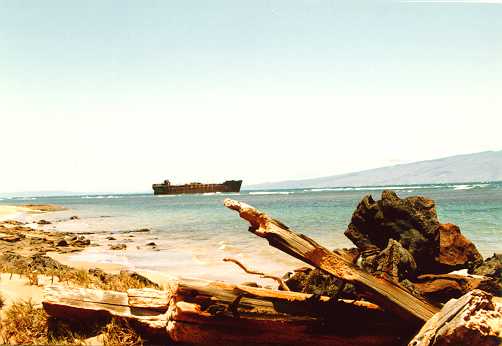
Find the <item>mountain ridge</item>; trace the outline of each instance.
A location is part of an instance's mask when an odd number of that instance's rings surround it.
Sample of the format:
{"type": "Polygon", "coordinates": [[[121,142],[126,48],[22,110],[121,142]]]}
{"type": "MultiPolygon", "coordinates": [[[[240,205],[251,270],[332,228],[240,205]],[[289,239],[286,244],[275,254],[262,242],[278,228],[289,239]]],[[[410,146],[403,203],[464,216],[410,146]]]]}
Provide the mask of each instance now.
{"type": "Polygon", "coordinates": [[[307,179],[288,180],[249,185],[245,189],[271,189],[304,188],[345,187],[378,186],[392,184],[398,185],[421,184],[502,181],[502,150],[497,151],[485,151],[476,153],[455,155],[441,158],[369,169],[355,172],[307,179]]]}

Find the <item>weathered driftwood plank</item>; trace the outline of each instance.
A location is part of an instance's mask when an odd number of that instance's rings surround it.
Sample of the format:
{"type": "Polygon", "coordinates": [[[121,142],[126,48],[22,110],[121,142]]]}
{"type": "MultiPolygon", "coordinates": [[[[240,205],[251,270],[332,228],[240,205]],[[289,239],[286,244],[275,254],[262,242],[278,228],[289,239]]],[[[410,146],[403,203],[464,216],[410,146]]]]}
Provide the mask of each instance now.
{"type": "Polygon", "coordinates": [[[167,323],[167,304],[165,303],[170,297],[170,293],[166,291],[160,291],[154,292],[150,289],[140,290],[130,290],[131,300],[126,292],[106,291],[97,289],[75,288],[57,285],[45,287],[44,293],[43,306],[45,310],[49,315],[62,318],[79,319],[114,316],[129,319],[135,322],[141,328],[150,333],[165,333],[165,327],[167,323]],[[143,301],[141,297],[145,297],[143,301]]]}
{"type": "Polygon", "coordinates": [[[210,345],[314,345],[391,345],[399,343],[399,337],[391,333],[386,333],[370,327],[366,330],[366,326],[359,321],[352,321],[352,325],[356,327],[351,329],[338,328],[333,330],[328,328],[325,323],[317,319],[306,316],[301,317],[284,314],[268,315],[249,315],[237,317],[214,309],[203,310],[200,305],[181,301],[170,306],[167,333],[173,341],[185,344],[210,345]],[[365,330],[361,334],[361,328],[365,330]]]}
{"type": "Polygon", "coordinates": [[[128,305],[132,308],[144,308],[161,311],[165,312],[168,308],[170,296],[166,291],[160,291],[155,289],[149,288],[144,288],[140,289],[127,289],[128,301],[128,305]]]}
{"type": "Polygon", "coordinates": [[[502,345],[502,307],[498,306],[494,303],[490,294],[480,290],[474,290],[457,299],[452,299],[436,314],[425,324],[409,344],[411,346],[454,345],[502,345]]]}
{"type": "Polygon", "coordinates": [[[183,301],[191,303],[195,303],[203,307],[207,307],[216,302],[229,305],[239,300],[235,306],[244,314],[248,309],[252,314],[263,313],[269,313],[276,314],[282,312],[305,315],[311,314],[318,315],[329,310],[343,309],[343,306],[347,306],[351,311],[359,310],[369,314],[385,315],[383,311],[379,306],[369,302],[363,301],[346,300],[340,299],[335,302],[331,301],[329,297],[324,296],[313,298],[313,295],[298,292],[288,291],[282,291],[270,289],[254,287],[238,284],[238,285],[217,281],[211,281],[199,279],[182,278],[172,282],[170,289],[173,295],[174,301],[183,301]]]}
{"type": "Polygon", "coordinates": [[[246,204],[226,198],[224,203],[226,207],[239,212],[240,216],[251,224],[249,231],[268,240],[271,246],[275,247],[305,262],[323,270],[339,278],[352,283],[364,289],[369,293],[374,301],[386,309],[400,316],[404,319],[417,322],[426,321],[440,310],[426,301],[418,299],[397,283],[386,280],[382,278],[377,278],[353,265],[344,257],[329,250],[318,244],[307,236],[295,233],[282,223],[246,204]]]}
{"type": "Polygon", "coordinates": [[[128,293],[69,287],[55,285],[46,288],[43,304],[48,314],[57,317],[79,319],[107,316],[115,316],[129,319],[137,326],[150,333],[168,335],[175,341],[192,344],[230,344],[237,345],[280,344],[301,345],[305,344],[334,345],[382,345],[395,344],[409,335],[402,330],[395,331],[396,318],[372,303],[344,300],[331,300],[327,297],[313,297],[312,295],[288,291],[282,291],[194,279],[180,279],[169,283],[170,291],[140,290],[129,290],[128,293]]]}

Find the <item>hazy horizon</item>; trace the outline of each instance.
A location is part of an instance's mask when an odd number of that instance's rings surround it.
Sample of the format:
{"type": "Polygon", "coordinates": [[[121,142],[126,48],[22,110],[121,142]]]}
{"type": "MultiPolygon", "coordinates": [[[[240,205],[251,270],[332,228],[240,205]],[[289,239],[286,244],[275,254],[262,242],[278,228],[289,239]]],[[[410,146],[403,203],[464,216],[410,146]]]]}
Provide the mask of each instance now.
{"type": "MultiPolygon", "coordinates": [[[[309,177],[305,179],[293,180],[281,180],[272,182],[268,181],[261,182],[257,184],[247,184],[243,182],[242,190],[259,190],[296,189],[322,187],[325,188],[354,187],[377,187],[393,185],[393,186],[428,185],[432,185],[476,183],[490,183],[502,182],[502,178],[498,179],[478,180],[461,179],[457,181],[441,182],[420,182],[420,176],[414,182],[402,183],[396,181],[385,184],[376,184],[368,180],[366,184],[350,184],[342,185],[338,184],[317,186],[309,185],[302,185],[287,187],[277,187],[273,185],[280,185],[284,183],[300,183],[303,181],[310,181],[323,180],[327,178],[335,178],[342,177],[353,174],[368,173],[381,169],[390,169],[410,166],[417,164],[432,162],[447,159],[453,159],[461,157],[468,156],[491,153],[496,154],[502,154],[502,150],[496,151],[487,151],[476,153],[467,153],[456,155],[450,157],[434,158],[427,160],[403,164],[399,164],[380,167],[373,167],[365,170],[336,175],[317,177],[309,177]]],[[[151,187],[149,186],[142,190],[117,192],[112,190],[92,191],[69,191],[59,190],[19,191],[13,192],[5,191],[0,191],[0,197],[26,197],[76,195],[91,195],[120,194],[136,194],[151,193],[151,187]]],[[[173,181],[174,184],[183,184],[189,181],[173,181]]],[[[219,183],[223,181],[210,181],[213,183],[219,183]]]]}
{"type": "Polygon", "coordinates": [[[501,149],[502,103],[502,1],[254,1],[250,3],[228,1],[174,3],[159,1],[77,1],[49,0],[42,3],[0,0],[0,105],[2,162],[0,192],[43,191],[135,192],[148,191],[152,183],[168,179],[175,182],[243,179],[246,185],[275,181],[321,177],[462,154],[501,149]]]}

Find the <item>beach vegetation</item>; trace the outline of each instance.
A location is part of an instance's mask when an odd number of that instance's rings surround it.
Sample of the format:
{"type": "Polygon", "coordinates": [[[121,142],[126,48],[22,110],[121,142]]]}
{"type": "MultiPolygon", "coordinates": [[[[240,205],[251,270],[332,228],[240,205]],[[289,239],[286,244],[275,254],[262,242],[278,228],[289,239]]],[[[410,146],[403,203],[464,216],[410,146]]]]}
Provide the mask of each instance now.
{"type": "Polygon", "coordinates": [[[30,300],[28,301],[15,302],[3,311],[3,317],[0,323],[0,336],[2,344],[46,344],[48,340],[47,337],[47,316],[42,308],[37,308],[30,300]]]}
{"type": "Polygon", "coordinates": [[[130,324],[127,320],[114,317],[105,327],[103,330],[103,340],[105,346],[116,346],[120,345],[125,346],[136,346],[143,345],[143,341],[141,337],[137,332],[130,324]]]}
{"type": "Polygon", "coordinates": [[[43,308],[35,305],[31,300],[15,302],[6,309],[0,322],[0,344],[27,344],[68,345],[80,345],[85,344],[86,339],[98,336],[101,337],[103,344],[111,346],[119,345],[130,346],[136,346],[143,345],[144,342],[141,336],[127,320],[116,318],[89,321],[81,320],[77,323],[73,321],[53,318],[48,316],[43,308]]]}

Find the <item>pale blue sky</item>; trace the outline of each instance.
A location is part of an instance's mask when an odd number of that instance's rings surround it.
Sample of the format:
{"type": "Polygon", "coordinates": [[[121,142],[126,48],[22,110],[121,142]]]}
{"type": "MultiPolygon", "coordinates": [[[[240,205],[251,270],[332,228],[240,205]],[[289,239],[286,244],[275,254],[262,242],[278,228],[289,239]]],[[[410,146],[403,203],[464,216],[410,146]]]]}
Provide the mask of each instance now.
{"type": "Polygon", "coordinates": [[[175,181],[243,178],[247,183],[320,176],[462,153],[501,149],[502,107],[502,3],[490,3],[366,1],[43,1],[0,1],[0,105],[2,162],[0,192],[49,189],[83,191],[146,191],[152,182],[170,178],[175,181]]]}

